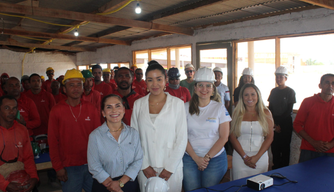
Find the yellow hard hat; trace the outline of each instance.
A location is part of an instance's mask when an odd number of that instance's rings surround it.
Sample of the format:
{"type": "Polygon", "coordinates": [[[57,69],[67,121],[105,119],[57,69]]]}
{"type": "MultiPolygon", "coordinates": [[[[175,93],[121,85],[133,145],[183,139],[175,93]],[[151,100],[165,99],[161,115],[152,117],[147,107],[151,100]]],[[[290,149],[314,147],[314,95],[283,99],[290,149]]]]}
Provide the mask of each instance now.
{"type": "Polygon", "coordinates": [[[46,70],[46,72],[52,70],[54,71],[55,70],[51,67],[48,67],[46,70]]]}
{"type": "Polygon", "coordinates": [[[85,79],[82,74],[81,71],[73,68],[74,69],[68,70],[66,72],[64,78],[62,82],[64,85],[65,83],[65,81],[69,79],[73,79],[75,78],[83,80],[84,83],[85,81],[85,79]]]}
{"type": "Polygon", "coordinates": [[[111,73],[110,69],[107,68],[103,69],[102,73],[103,72],[111,73]]]}
{"type": "Polygon", "coordinates": [[[45,80],[45,77],[43,76],[40,77],[42,78],[40,79],[45,80]]]}

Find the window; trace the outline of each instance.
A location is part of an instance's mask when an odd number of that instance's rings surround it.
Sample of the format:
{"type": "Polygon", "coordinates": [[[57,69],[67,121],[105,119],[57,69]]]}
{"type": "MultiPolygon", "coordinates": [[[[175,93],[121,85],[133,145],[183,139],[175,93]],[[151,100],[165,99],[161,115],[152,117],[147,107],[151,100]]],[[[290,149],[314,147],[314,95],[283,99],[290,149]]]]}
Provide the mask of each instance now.
{"type": "Polygon", "coordinates": [[[186,76],[184,72],[184,66],[189,63],[193,63],[191,61],[191,46],[179,46],[175,47],[171,47],[161,48],[146,50],[135,51],[133,52],[134,56],[134,60],[133,63],[137,65],[137,67],[142,69],[144,74],[148,65],[146,64],[151,60],[155,60],[162,65],[165,69],[170,69],[168,68],[174,67],[179,69],[181,75],[180,79],[184,79],[187,77],[186,76]]]}
{"type": "Polygon", "coordinates": [[[253,69],[255,85],[260,89],[262,96],[263,101],[268,107],[268,99],[270,92],[275,86],[275,77],[274,73],[276,68],[275,67],[275,42],[274,38],[269,40],[253,41],[241,43],[238,43],[238,70],[237,68],[238,83],[241,76],[242,76],[242,72],[245,68],[249,67],[253,69]]]}
{"type": "Polygon", "coordinates": [[[333,73],[334,69],[334,63],[333,59],[334,47],[333,48],[334,40],[334,34],[328,34],[326,35],[320,35],[297,37],[281,38],[281,64],[288,68],[289,72],[288,80],[286,82],[287,86],[291,87],[296,93],[296,104],[294,105],[294,109],[298,109],[304,99],[320,92],[321,91],[318,86],[319,85],[321,76],[327,73],[333,73]]]}

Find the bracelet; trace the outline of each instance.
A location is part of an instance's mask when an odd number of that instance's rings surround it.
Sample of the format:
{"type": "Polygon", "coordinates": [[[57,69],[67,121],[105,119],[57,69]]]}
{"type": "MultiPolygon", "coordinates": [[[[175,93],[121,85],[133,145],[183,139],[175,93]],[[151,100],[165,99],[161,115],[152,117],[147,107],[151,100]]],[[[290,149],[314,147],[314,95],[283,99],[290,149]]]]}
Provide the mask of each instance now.
{"type": "Polygon", "coordinates": [[[242,159],[244,159],[248,156],[247,155],[246,153],[243,157],[242,155],[242,159]]]}
{"type": "Polygon", "coordinates": [[[209,154],[207,154],[203,157],[209,158],[207,159],[211,160],[211,158],[209,154]]]}

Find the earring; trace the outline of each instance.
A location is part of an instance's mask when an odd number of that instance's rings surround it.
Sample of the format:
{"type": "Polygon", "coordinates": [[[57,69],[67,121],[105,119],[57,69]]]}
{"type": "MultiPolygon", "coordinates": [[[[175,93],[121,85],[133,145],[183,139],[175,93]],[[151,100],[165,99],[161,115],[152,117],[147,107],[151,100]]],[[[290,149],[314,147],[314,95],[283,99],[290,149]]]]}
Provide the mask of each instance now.
{"type": "Polygon", "coordinates": [[[212,93],[212,96],[214,96],[214,93],[212,93]]]}
{"type": "Polygon", "coordinates": [[[149,89],[147,87],[147,92],[149,92],[149,89]]]}
{"type": "Polygon", "coordinates": [[[166,85],[164,88],[164,92],[166,89],[166,85]]]}

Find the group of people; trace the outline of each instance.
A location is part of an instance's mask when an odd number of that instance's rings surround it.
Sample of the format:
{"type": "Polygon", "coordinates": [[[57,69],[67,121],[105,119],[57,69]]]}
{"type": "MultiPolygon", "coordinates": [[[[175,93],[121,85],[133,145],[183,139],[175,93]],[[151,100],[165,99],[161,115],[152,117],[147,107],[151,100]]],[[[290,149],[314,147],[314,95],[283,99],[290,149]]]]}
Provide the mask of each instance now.
{"type": "MultiPolygon", "coordinates": [[[[292,109],[295,102],[295,92],[284,84],[288,76],[287,68],[280,67],[275,71],[277,87],[273,89],[269,97],[269,108],[264,105],[260,91],[254,82],[253,72],[250,68],[246,68],[234,93],[234,110],[231,118],[227,109],[230,105],[229,88],[221,82],[224,72],[218,67],[211,69],[204,67],[197,70],[189,63],[185,67],[187,79],[180,81],[180,71],[176,68],[172,68],[167,71],[156,61],[150,61],[145,73],[145,82],[142,69],[121,67],[114,71],[104,70],[98,65],[94,65],[92,70],[68,70],[65,75],[53,80],[54,71],[51,67],[45,71],[49,78],[44,84],[38,74],[30,75],[26,86],[30,89],[21,91],[21,84],[17,78],[8,76],[6,81],[1,81],[4,92],[0,100],[0,128],[4,145],[0,157],[0,191],[19,191],[21,186],[6,180],[1,168],[16,162],[23,162],[25,171],[30,175],[28,192],[35,189],[38,179],[30,143],[36,135],[47,134],[51,161],[56,177],[60,181],[64,192],[99,191],[131,192],[138,191],[148,191],[148,186],[158,181],[160,186],[167,185],[170,192],[182,191],[182,187],[187,191],[219,184],[226,172],[228,166],[225,145],[228,139],[234,147],[232,169],[233,180],[268,171],[268,148],[272,147],[274,158],[274,169],[289,165],[290,144],[292,131],[292,109]]],[[[321,93],[304,100],[294,122],[294,128],[303,138],[300,162],[319,156],[333,154],[334,146],[333,124],[334,102],[332,98],[334,85],[334,74],[326,74],[321,79],[319,86],[321,93]]],[[[49,179],[54,178],[50,172],[49,179]]]]}

